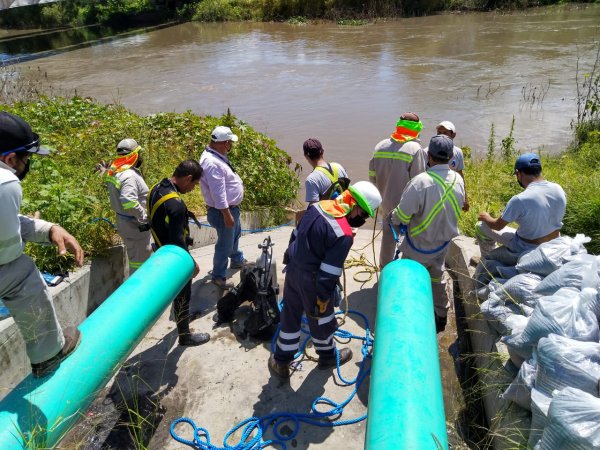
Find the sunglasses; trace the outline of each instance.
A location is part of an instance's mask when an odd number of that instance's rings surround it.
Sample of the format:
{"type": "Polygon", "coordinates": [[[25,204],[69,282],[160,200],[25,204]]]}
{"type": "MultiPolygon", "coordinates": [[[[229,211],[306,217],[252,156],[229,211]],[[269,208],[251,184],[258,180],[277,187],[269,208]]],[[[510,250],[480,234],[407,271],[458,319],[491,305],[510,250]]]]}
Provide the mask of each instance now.
{"type": "Polygon", "coordinates": [[[40,143],[39,138],[37,138],[31,143],[24,146],[23,146],[0,153],[1,157],[7,155],[11,153],[14,153],[22,151],[27,151],[30,153],[38,153],[40,150],[40,143]]]}

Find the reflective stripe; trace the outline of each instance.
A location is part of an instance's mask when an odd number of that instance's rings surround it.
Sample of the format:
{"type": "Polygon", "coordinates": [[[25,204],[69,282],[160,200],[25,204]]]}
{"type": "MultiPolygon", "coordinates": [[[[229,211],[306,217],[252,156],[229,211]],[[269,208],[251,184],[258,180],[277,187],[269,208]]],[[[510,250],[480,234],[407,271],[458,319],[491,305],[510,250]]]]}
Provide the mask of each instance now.
{"type": "Polygon", "coordinates": [[[320,270],[322,270],[322,271],[336,276],[340,276],[342,273],[342,269],[343,268],[330,265],[323,262],[320,266],[320,270]]]}
{"type": "Polygon", "coordinates": [[[368,174],[370,177],[374,177],[376,176],[376,172],[374,170],[370,170],[369,169],[368,174]]]}
{"type": "Polygon", "coordinates": [[[394,209],[394,211],[399,219],[403,222],[407,224],[410,222],[411,217],[407,215],[401,210],[399,206],[398,207],[394,209]]]}
{"type": "Polygon", "coordinates": [[[113,176],[105,175],[104,180],[104,182],[113,184],[119,191],[122,185],[120,181],[115,177],[113,176]]]}
{"type": "Polygon", "coordinates": [[[401,160],[410,163],[413,161],[413,156],[402,152],[390,152],[376,151],[373,157],[375,159],[384,159],[401,160]]]}
{"type": "Polygon", "coordinates": [[[333,335],[331,336],[325,340],[320,340],[313,337],[312,338],[313,343],[316,344],[329,344],[331,341],[333,337],[333,335]]]}
{"type": "Polygon", "coordinates": [[[130,261],[129,264],[130,267],[133,268],[139,268],[144,263],[140,262],[136,262],[130,261]]]}
{"type": "Polygon", "coordinates": [[[431,277],[431,281],[434,283],[438,283],[442,281],[442,280],[441,276],[440,278],[437,278],[431,277]]]}
{"type": "Polygon", "coordinates": [[[299,346],[299,343],[293,344],[282,344],[278,339],[277,344],[277,345],[281,350],[289,352],[294,351],[294,352],[298,350],[299,346]]]}
{"type": "Polygon", "coordinates": [[[331,344],[326,346],[314,345],[315,350],[327,350],[334,349],[335,347],[335,343],[333,343],[331,344]]]}
{"type": "Polygon", "coordinates": [[[279,333],[279,338],[282,339],[290,340],[295,339],[299,339],[301,335],[301,331],[300,331],[293,333],[289,333],[281,331],[279,333]]]}
{"type": "Polygon", "coordinates": [[[326,317],[320,318],[318,320],[318,325],[321,325],[329,322],[335,318],[335,314],[331,314],[331,315],[326,317]]]}
{"type": "Polygon", "coordinates": [[[122,202],[122,206],[124,210],[134,208],[139,205],[139,202],[137,201],[131,201],[123,203],[122,202]]]}
{"type": "Polygon", "coordinates": [[[453,208],[457,218],[460,218],[460,211],[458,208],[456,197],[452,189],[453,189],[455,183],[458,175],[454,174],[454,179],[451,185],[449,185],[438,175],[428,171],[427,174],[431,176],[433,180],[445,190],[441,198],[436,203],[422,222],[418,225],[410,230],[410,235],[413,237],[425,231],[430,226],[434,219],[439,213],[443,209],[444,203],[448,200],[453,208]]]}

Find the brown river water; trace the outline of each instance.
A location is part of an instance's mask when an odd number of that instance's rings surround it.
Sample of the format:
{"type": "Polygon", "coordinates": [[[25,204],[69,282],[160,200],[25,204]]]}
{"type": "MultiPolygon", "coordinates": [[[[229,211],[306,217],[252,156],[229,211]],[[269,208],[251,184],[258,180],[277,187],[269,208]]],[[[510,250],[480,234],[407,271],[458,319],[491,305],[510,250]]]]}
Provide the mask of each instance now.
{"type": "Polygon", "coordinates": [[[417,111],[425,126],[421,139],[425,146],[440,121],[449,119],[457,125],[457,145],[467,145],[480,155],[486,151],[491,124],[495,126],[497,143],[507,135],[514,115],[517,148],[556,152],[566,147],[571,138],[571,122],[576,116],[576,63],[587,67],[594,61],[600,36],[600,5],[545,8],[507,14],[489,13],[449,14],[369,24],[365,26],[341,26],[334,24],[294,25],[283,23],[232,23],[216,24],[188,23],[22,63],[21,67],[41,68],[55,87],[108,102],[116,101],[141,114],[191,110],[199,114],[221,115],[229,108],[237,117],[270,136],[308,170],[301,153],[302,142],[309,137],[319,137],[326,150],[326,158],[344,163],[353,181],[367,177],[367,165],[375,143],[391,134],[402,111],[417,111]]]}

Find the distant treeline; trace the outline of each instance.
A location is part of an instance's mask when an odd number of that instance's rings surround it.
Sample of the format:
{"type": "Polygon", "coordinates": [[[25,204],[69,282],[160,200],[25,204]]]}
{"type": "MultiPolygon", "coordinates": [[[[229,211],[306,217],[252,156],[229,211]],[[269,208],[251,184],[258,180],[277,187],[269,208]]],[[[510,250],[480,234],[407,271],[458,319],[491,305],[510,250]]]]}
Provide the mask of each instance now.
{"type": "MultiPolygon", "coordinates": [[[[48,28],[62,26],[78,26],[92,24],[102,24],[119,27],[131,26],[176,20],[221,21],[284,21],[301,22],[313,20],[342,20],[387,18],[426,15],[442,11],[467,11],[510,10],[569,2],[564,0],[64,0],[57,3],[16,8],[0,11],[0,26],[15,28],[38,27],[48,28]]],[[[600,0],[588,0],[588,3],[600,2],[600,0]]]]}

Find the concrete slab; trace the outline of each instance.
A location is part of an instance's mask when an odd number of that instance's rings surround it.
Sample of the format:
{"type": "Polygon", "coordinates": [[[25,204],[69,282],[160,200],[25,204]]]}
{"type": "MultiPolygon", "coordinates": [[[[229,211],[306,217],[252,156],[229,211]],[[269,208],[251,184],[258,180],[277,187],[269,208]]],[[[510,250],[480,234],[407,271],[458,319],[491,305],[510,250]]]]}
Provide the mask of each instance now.
{"type": "MultiPolygon", "coordinates": [[[[128,448],[127,435],[138,427],[138,438],[150,449],[181,449],[183,445],[170,438],[169,428],[173,420],[182,416],[191,418],[199,427],[207,429],[214,444],[221,446],[226,433],[239,422],[248,418],[280,412],[308,413],[315,398],[324,396],[341,403],[353,393],[353,387],[344,386],[333,372],[317,370],[316,362],[304,357],[288,383],[270,376],[267,365],[271,344],[250,339],[242,334],[242,323],[245,316],[243,305],[232,324],[216,327],[213,318],[216,303],[222,292],[209,282],[207,271],[212,265],[213,245],[191,250],[202,270],[193,283],[192,311],[203,311],[203,315],[192,323],[193,330],[211,333],[211,342],[198,347],[186,348],[178,346],[175,327],[167,310],[132,354],[112,383],[100,394],[82,421],[60,445],[65,448],[99,448],[102,442],[110,443],[112,448],[128,448]],[[120,422],[134,423],[127,431],[113,426],[120,422]],[[119,414],[114,412],[123,401],[128,406],[119,414]],[[147,435],[142,429],[151,423],[152,430],[147,435]],[[138,409],[146,424],[137,414],[138,409]]],[[[374,326],[377,298],[377,275],[373,263],[379,256],[373,255],[372,230],[359,230],[350,256],[345,281],[349,309],[358,311],[367,317],[370,328],[374,326]]],[[[320,427],[303,424],[287,448],[297,449],[363,449],[366,421],[354,424],[336,427],[320,427]]],[[[461,394],[449,348],[456,340],[456,330],[450,329],[440,336],[440,357],[442,361],[446,414],[453,448],[462,448],[454,430],[460,408],[461,394]]],[[[292,228],[285,227],[268,232],[244,236],[240,243],[247,259],[253,261],[260,253],[258,246],[268,234],[272,236],[280,283],[283,288],[282,259],[292,228]]],[[[366,414],[368,398],[368,377],[355,396],[337,420],[350,420],[366,414]]],[[[354,360],[342,367],[342,375],[349,380],[356,377],[361,359],[360,345],[357,340],[348,344],[354,352],[354,360]]],[[[342,327],[355,335],[365,335],[365,325],[359,317],[350,314],[342,327]]],[[[176,429],[184,438],[191,439],[191,428],[181,425],[176,429]]],[[[294,431],[291,422],[279,429],[282,434],[290,435],[294,431]]],[[[228,442],[231,446],[239,441],[239,431],[228,442]]],[[[232,272],[232,282],[237,283],[240,274],[232,272]]],[[[376,242],[376,253],[380,245],[376,242]]]]}

